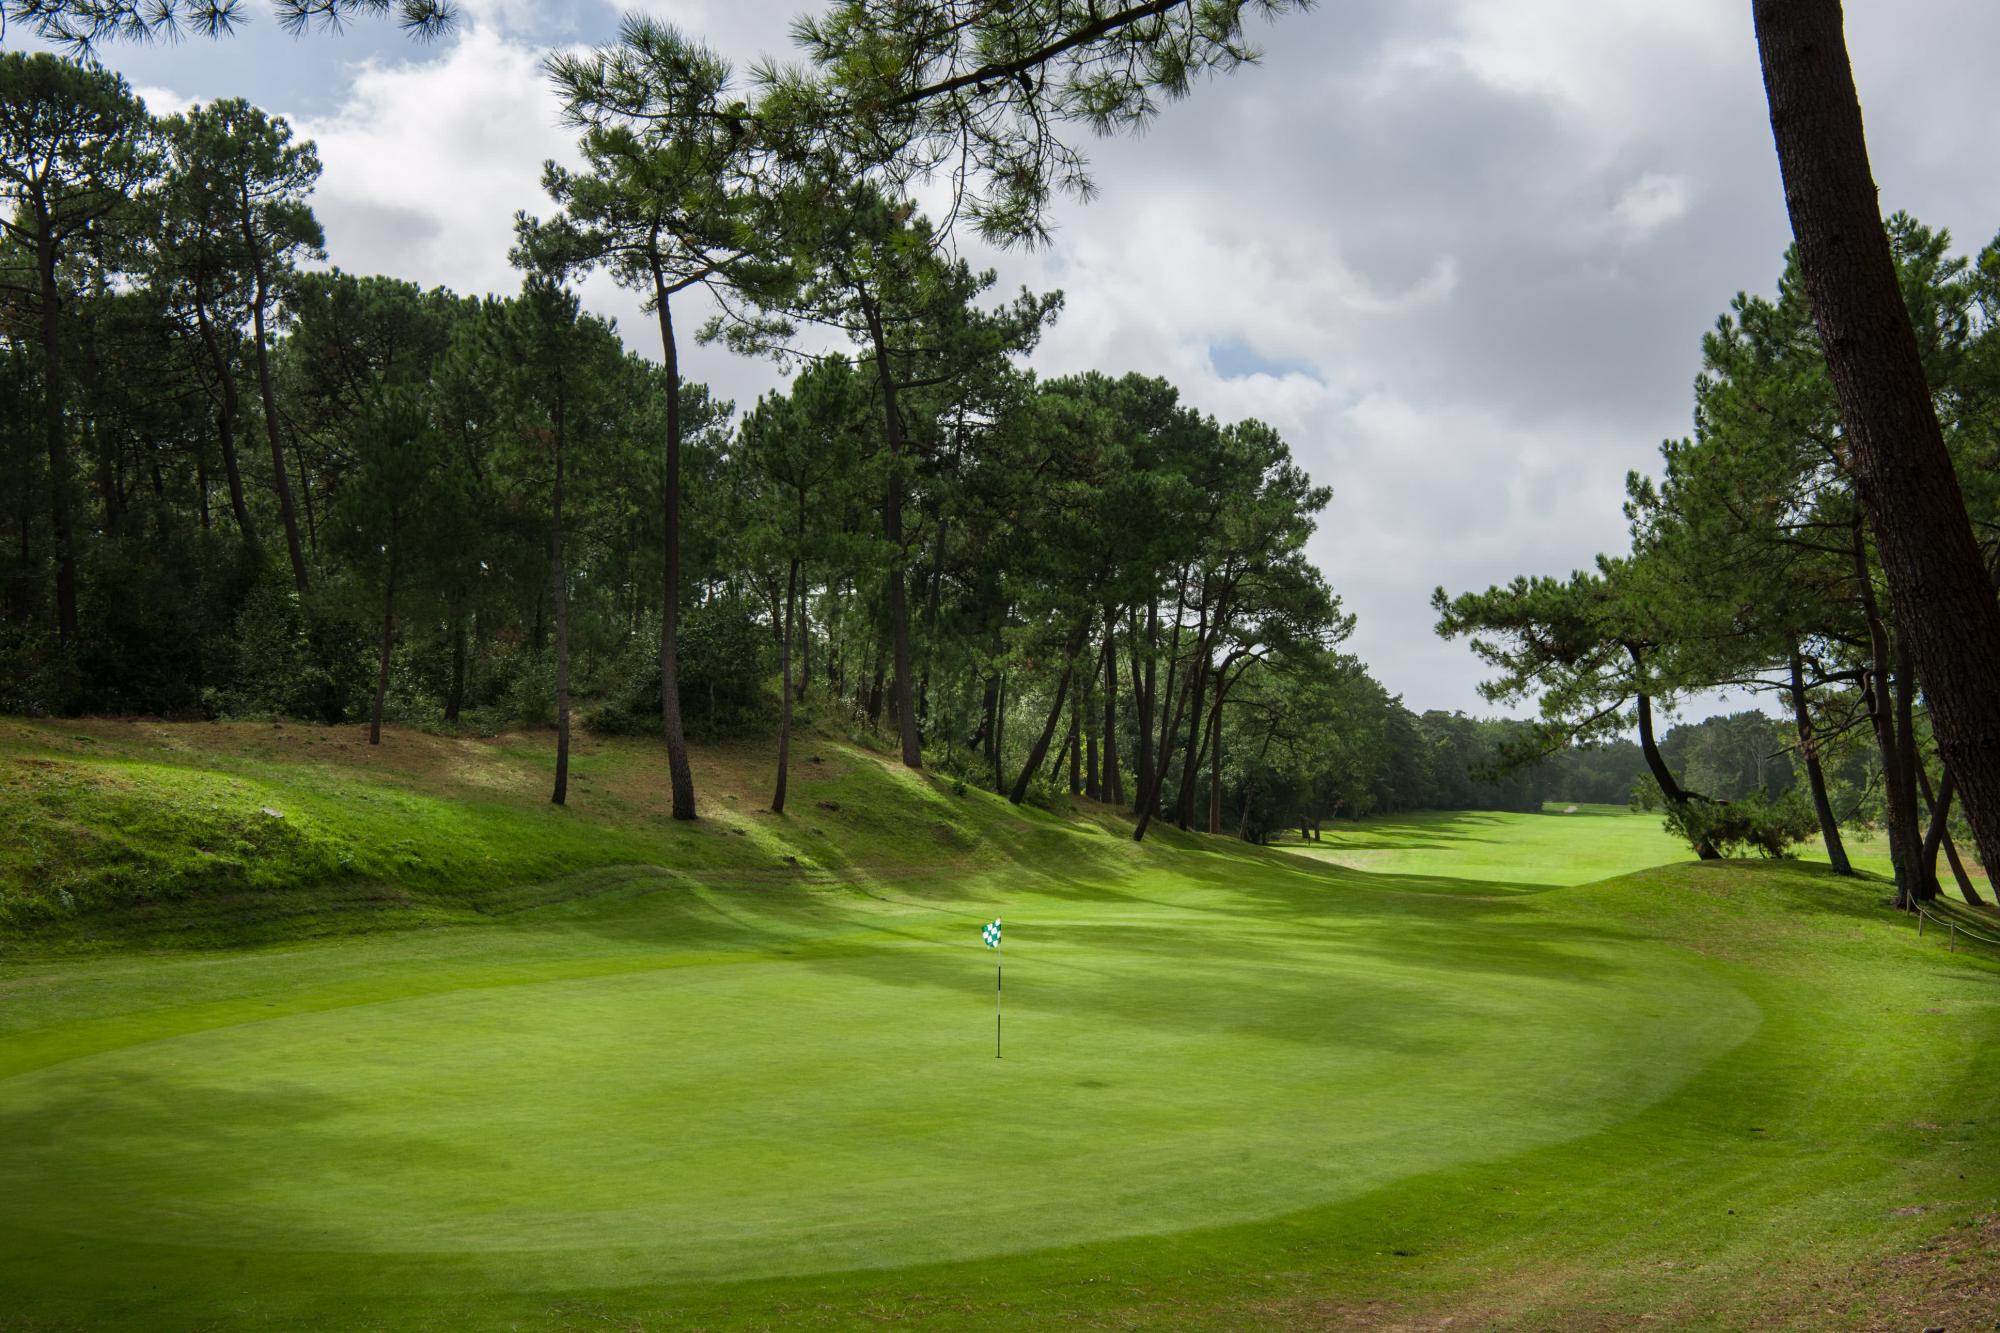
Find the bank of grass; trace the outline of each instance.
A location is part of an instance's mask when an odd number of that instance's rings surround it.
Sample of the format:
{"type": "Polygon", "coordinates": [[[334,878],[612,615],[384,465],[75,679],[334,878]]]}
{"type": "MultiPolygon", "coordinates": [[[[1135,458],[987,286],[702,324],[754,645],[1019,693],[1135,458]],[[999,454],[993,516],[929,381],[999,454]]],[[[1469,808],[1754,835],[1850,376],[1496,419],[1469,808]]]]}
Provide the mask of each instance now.
{"type": "Polygon", "coordinates": [[[1602,805],[1567,806],[1551,804],[1538,813],[1423,811],[1358,821],[1334,821],[1324,826],[1319,841],[1293,841],[1290,835],[1279,845],[1358,869],[1387,874],[1415,874],[1527,885],[1573,885],[1687,858],[1686,847],[1664,831],[1657,816],[1636,816],[1625,807],[1602,805]]]}
{"type": "MultiPolygon", "coordinates": [[[[548,808],[540,737],[471,743],[397,734],[377,753],[343,730],[18,725],[0,760],[128,801],[191,792],[192,824],[152,822],[100,857],[240,857],[210,900],[193,870],[170,897],[108,874],[87,905],[12,930],[0,990],[0,1328],[983,1327],[1989,1327],[1999,1316],[2000,965],[1950,952],[1880,906],[1882,886],[1799,864],[1679,862],[1652,819],[1616,813],[1384,821],[1343,832],[1372,866],[1169,832],[1138,847],[1109,811],[1023,812],[823,740],[805,746],[790,816],[760,814],[767,756],[753,747],[698,755],[709,817],[691,829],[666,822],[663,765],[645,743],[587,746],[570,810],[548,808]],[[297,848],[262,857],[300,870],[258,885],[253,855],[174,840],[254,801],[303,828],[297,848]],[[1007,1058],[993,1059],[993,970],[976,928],[996,914],[1007,922],[1007,1058]],[[402,854],[340,866],[388,827],[402,854]],[[206,920],[176,937],[163,919],[206,920]]],[[[96,795],[34,818],[90,830],[96,795]]]]}
{"type": "MultiPolygon", "coordinates": [[[[1687,845],[1665,829],[1658,814],[1637,814],[1625,806],[1551,803],[1538,813],[1425,811],[1358,821],[1334,821],[1325,825],[1318,840],[1306,840],[1287,830],[1276,845],[1355,868],[1390,873],[1418,873],[1542,884],[1576,884],[1689,857],[1687,845]]],[[[1865,830],[1847,830],[1843,840],[1854,868],[1886,880],[1892,873],[1885,837],[1865,830]]],[[[1795,850],[1798,861],[1824,866],[1828,857],[1816,836],[1795,850]]],[[[1943,861],[1939,866],[1946,898],[1954,905],[1963,901],[1943,861]]],[[[1984,870],[1975,862],[1967,863],[1976,887],[1991,903],[1984,870]]]]}

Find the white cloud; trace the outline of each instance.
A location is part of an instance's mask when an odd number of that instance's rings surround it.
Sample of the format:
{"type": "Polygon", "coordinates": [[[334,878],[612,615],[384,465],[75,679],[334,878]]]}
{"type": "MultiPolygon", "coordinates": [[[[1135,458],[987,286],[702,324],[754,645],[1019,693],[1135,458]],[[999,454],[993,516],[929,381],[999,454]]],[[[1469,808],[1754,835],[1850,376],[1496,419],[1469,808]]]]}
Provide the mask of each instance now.
{"type": "Polygon", "coordinates": [[[150,113],[156,116],[168,116],[183,113],[194,104],[194,100],[168,88],[153,86],[142,86],[134,90],[150,113]]]}
{"type": "Polygon", "coordinates": [[[1686,181],[1678,176],[1647,172],[1621,193],[1611,209],[1612,220],[1622,239],[1630,243],[1645,240],[1661,227],[1685,216],[1689,208],[1689,194],[1686,181]]]}
{"type": "Polygon", "coordinates": [[[558,124],[558,107],[540,71],[540,52],[474,17],[441,55],[429,59],[371,60],[356,68],[340,108],[329,116],[297,118],[298,132],[316,141],[325,170],[313,204],[327,231],[329,254],[335,263],[355,271],[384,273],[427,285],[443,284],[467,292],[510,291],[519,281],[506,262],[516,210],[547,211],[538,180],[542,161],[573,155],[572,135],[558,124]]]}
{"type": "MultiPolygon", "coordinates": [[[[1619,506],[1626,469],[1650,467],[1658,439],[1685,432],[1700,336],[1738,288],[1769,289],[1788,238],[1747,7],[1738,0],[1355,0],[1289,18],[1259,36],[1267,60],[1167,108],[1149,135],[1092,142],[1101,200],[1060,210],[1053,251],[971,256],[1001,269],[1001,289],[1064,287],[1068,307],[1033,359],[1039,372],[1136,371],[1170,378],[1193,404],[1227,419],[1253,415],[1275,424],[1335,500],[1311,549],[1362,620],[1354,646],[1411,705],[1480,708],[1470,653],[1430,636],[1429,589],[1481,587],[1522,572],[1565,573],[1625,539],[1619,506]],[[1218,345],[1247,348],[1253,373],[1220,374],[1218,345]]],[[[441,49],[382,39],[357,63],[354,43],[266,41],[256,61],[235,67],[201,47],[111,53],[159,110],[185,93],[253,95],[318,140],[326,169],[317,201],[335,263],[474,292],[511,290],[517,280],[505,261],[515,209],[542,210],[539,163],[572,149],[537,65],[542,47],[608,33],[616,9],[470,0],[464,30],[441,49]]],[[[1918,15],[1896,6],[1849,6],[1850,41],[1886,207],[1907,207],[1974,246],[2000,226],[2000,175],[1975,170],[1990,109],[1985,55],[2000,41],[2000,5],[1941,0],[1918,15]]],[[[787,55],[786,21],[816,0],[631,0],[745,64],[760,54],[787,55]]],[[[683,349],[685,370],[742,403],[777,380],[772,370],[713,349],[683,349]]],[[[647,355],[658,346],[634,299],[595,277],[584,296],[647,355]]]]}

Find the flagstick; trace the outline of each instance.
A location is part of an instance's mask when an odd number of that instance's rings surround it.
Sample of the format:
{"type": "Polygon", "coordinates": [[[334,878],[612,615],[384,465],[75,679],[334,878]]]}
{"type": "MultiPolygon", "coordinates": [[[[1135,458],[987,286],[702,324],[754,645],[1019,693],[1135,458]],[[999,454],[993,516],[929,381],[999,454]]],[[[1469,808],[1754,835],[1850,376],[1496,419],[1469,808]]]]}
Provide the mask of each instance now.
{"type": "Polygon", "coordinates": [[[1001,1016],[1002,963],[996,958],[996,1059],[1002,1058],[1001,1051],[1001,1016]]]}

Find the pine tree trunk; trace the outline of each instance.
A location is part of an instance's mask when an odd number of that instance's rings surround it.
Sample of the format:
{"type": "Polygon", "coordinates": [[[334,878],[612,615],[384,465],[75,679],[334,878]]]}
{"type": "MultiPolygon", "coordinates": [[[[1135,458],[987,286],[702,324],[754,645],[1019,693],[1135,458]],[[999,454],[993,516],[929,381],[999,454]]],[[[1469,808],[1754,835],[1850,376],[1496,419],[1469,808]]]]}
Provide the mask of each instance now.
{"type": "Polygon", "coordinates": [[[1942,759],[1954,771],[1984,863],[2000,867],[2000,613],[1937,419],[1879,208],[1845,41],[1840,0],[1752,0],[1774,138],[1801,271],[1839,404],[1849,469],[1875,535],[1899,624],[1925,688],[1942,759]]]}
{"type": "Polygon", "coordinates": [[[1828,792],[1807,694],[1801,654],[1795,646],[1790,655],[1790,692],[1798,738],[1798,747],[1807,775],[1816,816],[1831,865],[1836,874],[1851,876],[1853,872],[1828,792]]]}
{"type": "Polygon", "coordinates": [[[1004,789],[1004,730],[1006,701],[1006,679],[1004,673],[996,673],[997,688],[992,739],[992,753],[994,789],[997,793],[1004,789]]]}
{"type": "Polygon", "coordinates": [[[1074,710],[1074,697],[1072,694],[1068,726],[1061,743],[1055,747],[1050,757],[1048,779],[1052,786],[1059,784],[1063,777],[1063,770],[1076,737],[1074,710]]]}
{"type": "Polygon", "coordinates": [[[261,258],[255,258],[257,266],[252,307],[254,348],[262,407],[273,469],[273,484],[278,499],[296,591],[303,595],[309,591],[309,578],[283,449],[265,325],[265,308],[268,300],[261,258]]]}
{"type": "MultiPolygon", "coordinates": [[[[1181,624],[1186,608],[1186,581],[1184,573],[1177,599],[1175,623],[1168,651],[1169,668],[1163,689],[1166,706],[1161,712],[1156,765],[1141,776],[1141,789],[1133,838],[1141,842],[1158,810],[1166,773],[1174,755],[1173,738],[1179,726],[1184,703],[1193,694],[1188,682],[1182,679],[1177,686],[1181,624]]],[[[1197,645],[1206,644],[1206,610],[1197,629],[1197,645]]],[[[1152,687],[1151,663],[1149,661],[1148,690],[1152,687]]]]}
{"type": "MultiPolygon", "coordinates": [[[[1639,734],[1642,752],[1650,772],[1661,791],[1664,800],[1671,806],[1685,809],[1698,796],[1683,789],[1660,753],[1654,733],[1651,697],[1643,691],[1635,694],[1639,734]]],[[[1635,678],[1643,678],[1643,657],[1637,648],[1628,643],[1625,647],[1634,665],[1635,678]]],[[[1719,859],[1720,853],[1705,840],[1698,843],[1695,849],[1700,860],[1719,859]]]]}
{"type": "Polygon", "coordinates": [[[77,568],[73,541],[70,457],[64,407],[64,392],[56,250],[51,220],[39,195],[35,200],[37,262],[41,292],[40,318],[43,362],[44,426],[55,559],[55,594],[58,635],[64,645],[74,644],[78,631],[77,568]]]}
{"type": "Polygon", "coordinates": [[[306,522],[306,548],[312,561],[318,560],[316,520],[312,497],[311,480],[298,437],[293,434],[293,457],[298,469],[300,499],[306,522]]]}
{"type": "Polygon", "coordinates": [[[1082,794],[1081,754],[1083,725],[1083,710],[1080,705],[1083,693],[1080,684],[1078,690],[1072,695],[1071,706],[1070,739],[1068,750],[1069,768],[1069,793],[1074,798],[1082,794]]]}
{"type": "Polygon", "coordinates": [[[1021,769],[1016,781],[1009,793],[1009,801],[1016,806],[1022,804],[1033,776],[1039,771],[1048,753],[1056,729],[1062,719],[1073,668],[1066,664],[1059,678],[1055,699],[1044,726],[1021,769]]]}
{"type": "MultiPolygon", "coordinates": [[[[1694,798],[1680,786],[1660,752],[1655,738],[1650,697],[1640,692],[1636,697],[1639,730],[1642,752],[1650,772],[1661,789],[1663,797],[1671,806],[1686,807],[1694,798]]],[[[1715,848],[1704,841],[1697,845],[1696,851],[1700,860],[1720,859],[1715,848]]]]}
{"type": "Polygon", "coordinates": [[[372,746],[379,745],[393,645],[395,596],[398,568],[398,542],[392,533],[389,545],[385,574],[383,611],[378,660],[378,672],[371,713],[368,743],[372,746]]]}
{"type": "Polygon", "coordinates": [[[445,704],[444,721],[455,726],[460,720],[463,703],[466,674],[466,632],[463,607],[454,599],[451,612],[451,633],[452,641],[450,682],[445,704]]]}
{"type": "Polygon", "coordinates": [[[1221,833],[1222,791],[1222,735],[1223,703],[1218,680],[1218,692],[1212,713],[1213,717],[1208,802],[1208,831],[1212,836],[1221,833]]]}
{"type": "Polygon", "coordinates": [[[1930,809],[1930,822],[1923,839],[1920,857],[1921,876],[1927,890],[1926,897],[1931,900],[1940,896],[1941,889],[1936,870],[1938,855],[1948,835],[1949,810],[1955,794],[1954,778],[1948,766],[1943,769],[1937,789],[1933,792],[1927,773],[1921,766],[1918,770],[1921,794],[1930,809]]]}
{"type": "MultiPolygon", "coordinates": [[[[204,536],[212,530],[210,476],[205,442],[198,442],[195,450],[196,472],[196,483],[199,502],[200,526],[204,536]]],[[[163,488],[160,483],[158,468],[155,464],[155,482],[156,494],[163,494],[163,488]]]]}
{"type": "Polygon", "coordinates": [[[1117,746],[1118,723],[1117,706],[1118,671],[1115,644],[1116,625],[1115,608],[1105,607],[1105,683],[1103,700],[1101,797],[1107,804],[1123,805],[1124,795],[1117,746]]]}
{"type": "Polygon", "coordinates": [[[1965,902],[1975,906],[1985,906],[1985,901],[1974,884],[1965,867],[1951,835],[1947,829],[1942,841],[1943,850],[1965,902]]]}
{"type": "Polygon", "coordinates": [[[772,806],[773,813],[783,814],[787,794],[790,741],[793,715],[793,693],[791,667],[791,649],[794,609],[798,594],[799,558],[793,557],[789,565],[780,648],[781,710],[775,790],[772,806]]]}
{"type": "Polygon", "coordinates": [[[552,802],[560,806],[566,803],[570,741],[568,605],[564,559],[563,511],[565,462],[563,451],[562,426],[559,419],[556,432],[554,480],[550,534],[550,571],[555,637],[555,698],[557,717],[557,753],[552,802]]]}
{"type": "Polygon", "coordinates": [[[1205,747],[1207,717],[1204,711],[1207,681],[1210,674],[1208,659],[1208,640],[1205,636],[1198,641],[1197,661],[1190,673],[1191,702],[1181,780],[1176,800],[1176,824],[1185,831],[1193,826],[1195,814],[1195,794],[1200,762],[1205,747]]]}
{"type": "Polygon", "coordinates": [[[802,575],[798,601],[798,650],[800,657],[796,695],[797,701],[803,705],[806,699],[810,681],[812,660],[811,649],[812,644],[810,624],[810,580],[802,575]]]}
{"type": "MultiPolygon", "coordinates": [[[[1156,652],[1158,644],[1158,604],[1156,598],[1148,603],[1145,640],[1148,651],[1144,653],[1143,678],[1135,692],[1137,753],[1135,767],[1134,815],[1138,815],[1147,799],[1154,765],[1152,738],[1155,721],[1156,691],[1156,652]]],[[[1139,669],[1136,657],[1134,669],[1139,669]]]]}
{"type": "Polygon", "coordinates": [[[696,798],[685,737],[678,674],[678,634],[681,549],[680,510],[682,407],[676,336],[672,324],[670,300],[660,269],[653,269],[658,320],[663,346],[667,422],[663,476],[664,549],[662,575],[662,622],[659,654],[662,728],[668,751],[672,818],[693,821],[697,816],[696,798]]]}
{"type": "Polygon", "coordinates": [[[1863,687],[1882,767],[1886,827],[1899,907],[1907,909],[1918,896],[1916,886],[1920,847],[1909,835],[1915,827],[1914,780],[1905,763],[1905,749],[1897,730],[1897,710],[1891,682],[1891,651],[1887,632],[1875,595],[1862,526],[1858,517],[1852,529],[1852,561],[1869,642],[1869,666],[1863,687]]]}
{"type": "Polygon", "coordinates": [[[922,767],[921,747],[912,688],[913,674],[902,515],[904,487],[900,466],[907,442],[880,312],[871,302],[866,310],[882,396],[888,449],[888,478],[883,511],[884,535],[892,554],[887,584],[895,678],[897,685],[895,701],[902,762],[913,770],[922,767]]]}
{"type": "Polygon", "coordinates": [[[204,300],[198,291],[195,306],[198,330],[218,380],[220,400],[217,411],[218,438],[232,512],[245,545],[261,558],[262,548],[247,505],[236,445],[236,424],[240,420],[241,404],[232,365],[209,321],[204,300]]]}
{"type": "Polygon", "coordinates": [[[996,671],[985,678],[982,695],[982,725],[980,735],[981,757],[991,765],[994,758],[997,746],[997,711],[999,687],[999,675],[996,671]]]}
{"type": "Polygon", "coordinates": [[[1901,805],[1904,812],[1903,844],[1910,849],[1913,864],[1908,886],[1917,901],[1928,901],[1935,897],[1936,883],[1922,858],[1923,839],[1918,787],[1921,768],[1914,719],[1915,684],[1907,639],[1899,636],[1895,652],[1895,698],[1897,714],[1896,752],[1898,761],[1895,777],[1900,786],[1901,805]]]}

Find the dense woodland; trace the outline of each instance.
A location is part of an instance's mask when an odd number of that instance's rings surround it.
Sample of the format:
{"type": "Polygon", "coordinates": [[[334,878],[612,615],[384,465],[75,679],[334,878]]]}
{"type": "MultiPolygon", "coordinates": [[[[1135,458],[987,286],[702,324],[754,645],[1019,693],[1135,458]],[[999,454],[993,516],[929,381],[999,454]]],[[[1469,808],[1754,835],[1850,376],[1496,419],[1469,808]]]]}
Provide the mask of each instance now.
{"type": "MultiPolygon", "coordinates": [[[[1281,0],[1122,8],[845,1],[794,30],[805,59],[736,80],[716,56],[665,25],[633,19],[612,48],[550,60],[582,165],[547,168],[548,216],[519,219],[517,295],[479,299],[326,269],[310,199],[318,162],[281,120],[234,100],[159,119],[86,54],[94,41],[172,29],[180,7],[47,4],[21,19],[87,57],[0,56],[0,271],[6,527],[0,707],[20,711],[302,716],[452,726],[553,725],[562,802],[571,723],[664,737],[677,817],[698,813],[686,737],[777,728],[773,806],[783,809],[791,732],[804,719],[886,735],[904,759],[1027,800],[1067,787],[1155,819],[1252,837],[1346,813],[1620,795],[1618,732],[1635,721],[1654,798],[1702,854],[1794,843],[1813,819],[1840,866],[1839,821],[1880,811],[1906,900],[1932,893],[1958,787],[1982,839],[2000,831],[2000,773],[1985,759],[1995,610],[1989,495],[1995,263],[1952,260],[1946,239],[1900,217],[1889,228],[1930,399],[1913,407],[1899,339],[1819,335],[1889,289],[1864,257],[1839,286],[1823,241],[1867,174],[1844,61],[1817,88],[1809,19],[1757,7],[1767,93],[1826,116],[1824,143],[1776,128],[1801,248],[1775,299],[1741,298],[1707,343],[1693,437],[1667,446],[1664,477],[1631,484],[1632,551],[1589,573],[1438,599],[1442,633],[1468,635],[1497,670],[1494,699],[1540,696],[1541,727],[1409,713],[1340,648],[1352,625],[1303,548],[1326,501],[1267,425],[1210,420],[1146,377],[1036,379],[1020,363],[1061,307],[1057,293],[1001,298],[955,254],[956,227],[1004,242],[1045,240],[1049,200],[1091,188],[1063,125],[1130,131],[1200,78],[1247,62],[1243,16],[1295,9],[1281,0]],[[1770,693],[1791,718],[1746,785],[1656,737],[1655,711],[1716,685],[1770,693]],[[741,409],[680,378],[677,353],[689,334],[786,365],[786,389],[741,409]],[[640,293],[659,329],[656,364],[578,304],[576,280],[597,268],[640,293]],[[952,188],[942,224],[909,202],[914,182],[943,173],[952,188]],[[1987,548],[1975,596],[1954,534],[1977,521],[1987,548]],[[723,313],[691,331],[678,298],[699,287],[723,313]],[[1903,470],[1881,425],[1901,411],[1913,424],[1903,470]],[[1933,433],[1958,478],[1925,472],[1933,433]]],[[[403,6],[419,31],[449,22],[448,5],[403,6]]]]}
{"type": "MultiPolygon", "coordinates": [[[[907,759],[1026,801],[1067,790],[1190,826],[1260,838],[1276,826],[1420,806],[1539,806],[1539,775],[1495,772],[1507,726],[1406,709],[1339,647],[1352,625],[1303,548],[1326,502],[1268,425],[1207,418],[1157,378],[1034,377],[1019,363],[1061,306],[1054,293],[999,301],[922,217],[866,188],[820,193],[781,249],[741,243],[796,203],[745,196],[700,199],[708,232],[670,230],[667,201],[686,209],[687,173],[665,182],[622,118],[601,115],[603,66],[569,71],[587,169],[549,168],[550,218],[520,220],[520,292],[485,300],[326,268],[311,201],[318,161],[282,120],[236,100],[154,118],[113,73],[48,56],[0,57],[6,185],[17,201],[0,255],[4,305],[4,710],[294,718],[488,729],[552,725],[559,756],[553,796],[563,801],[570,724],[634,735],[779,733],[773,804],[783,808],[790,732],[805,719],[891,738],[907,759]],[[671,364],[676,293],[708,283],[727,313],[699,335],[782,360],[787,386],[741,411],[628,349],[616,328],[580,308],[573,280],[594,264],[647,293],[671,364]]],[[[638,28],[623,58],[656,60],[659,30],[638,28]]]]}

